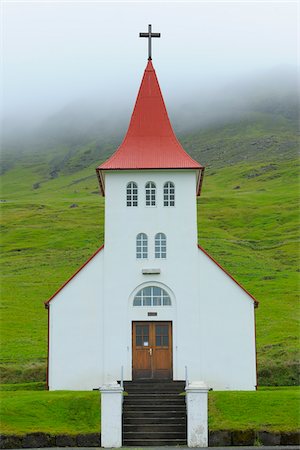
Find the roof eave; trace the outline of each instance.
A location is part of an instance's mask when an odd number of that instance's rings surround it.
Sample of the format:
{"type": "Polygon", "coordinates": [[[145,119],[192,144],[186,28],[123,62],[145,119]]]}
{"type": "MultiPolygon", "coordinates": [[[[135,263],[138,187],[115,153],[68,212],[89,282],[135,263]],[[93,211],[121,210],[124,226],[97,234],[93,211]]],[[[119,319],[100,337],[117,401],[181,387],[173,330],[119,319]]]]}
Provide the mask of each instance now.
{"type": "Polygon", "coordinates": [[[202,247],[198,244],[198,248],[215,263],[224,273],[228,276],[252,299],[254,303],[254,307],[257,308],[259,304],[259,303],[254,296],[245,289],[229,272],[223,267],[202,247]]]}
{"type": "Polygon", "coordinates": [[[99,248],[98,248],[88,260],[83,264],[80,267],[61,287],[46,301],[44,303],[45,308],[48,309],[49,307],[50,302],[55,298],[60,291],[62,291],[65,286],[82,270],[97,254],[103,250],[104,246],[104,244],[99,248]]]}

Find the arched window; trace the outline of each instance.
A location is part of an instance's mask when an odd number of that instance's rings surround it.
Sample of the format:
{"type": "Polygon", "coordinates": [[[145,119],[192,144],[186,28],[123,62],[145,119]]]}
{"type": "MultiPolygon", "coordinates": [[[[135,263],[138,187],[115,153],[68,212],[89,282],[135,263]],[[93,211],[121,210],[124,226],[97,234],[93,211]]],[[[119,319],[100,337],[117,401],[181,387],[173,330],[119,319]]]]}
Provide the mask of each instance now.
{"type": "Polygon", "coordinates": [[[136,238],[136,258],[141,259],[147,258],[148,256],[148,239],[146,234],[144,233],[139,233],[136,238]]]}
{"type": "Polygon", "coordinates": [[[146,201],[146,206],[155,206],[156,204],[156,186],[154,182],[147,182],[145,187],[146,201]]]}
{"type": "Polygon", "coordinates": [[[171,306],[171,299],[168,293],[163,289],[159,287],[154,286],[150,286],[142,289],[134,296],[133,306],[171,306]]]}
{"type": "Polygon", "coordinates": [[[134,182],[130,182],[127,184],[126,195],[126,202],[127,206],[138,206],[138,188],[136,183],[134,182]]]}
{"type": "Polygon", "coordinates": [[[164,206],[175,206],[175,186],[173,182],[166,182],[164,185],[164,192],[163,190],[164,196],[164,206]]]}
{"type": "Polygon", "coordinates": [[[166,235],[163,233],[157,233],[155,236],[155,258],[166,258],[166,235]]]}

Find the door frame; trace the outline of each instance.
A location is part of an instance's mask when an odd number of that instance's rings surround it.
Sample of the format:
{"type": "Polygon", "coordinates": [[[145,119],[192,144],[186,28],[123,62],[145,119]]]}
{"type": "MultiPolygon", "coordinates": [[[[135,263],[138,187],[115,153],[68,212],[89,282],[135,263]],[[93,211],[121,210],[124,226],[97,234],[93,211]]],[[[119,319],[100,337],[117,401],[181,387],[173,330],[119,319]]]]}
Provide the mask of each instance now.
{"type": "MultiPolygon", "coordinates": [[[[174,363],[173,356],[173,341],[174,343],[173,334],[173,320],[144,320],[140,319],[138,320],[131,320],[131,379],[133,380],[137,379],[134,376],[133,359],[135,358],[133,357],[134,349],[133,351],[134,341],[133,337],[134,331],[134,324],[145,323],[151,324],[168,323],[170,328],[170,341],[171,345],[170,352],[170,378],[167,378],[173,380],[174,373],[174,369],[173,367],[174,363]]],[[[144,379],[151,380],[159,380],[159,378],[146,378],[144,379]]]]}

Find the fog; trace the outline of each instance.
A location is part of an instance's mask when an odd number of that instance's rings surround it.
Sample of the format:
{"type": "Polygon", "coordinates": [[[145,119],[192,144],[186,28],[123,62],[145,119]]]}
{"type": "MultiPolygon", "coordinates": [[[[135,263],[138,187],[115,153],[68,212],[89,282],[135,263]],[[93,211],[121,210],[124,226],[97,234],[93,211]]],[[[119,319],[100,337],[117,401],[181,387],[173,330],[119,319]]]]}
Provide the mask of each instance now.
{"type": "Polygon", "coordinates": [[[297,38],[297,2],[112,2],[7,2],[2,4],[2,50],[3,98],[2,117],[6,137],[29,132],[33,129],[45,130],[51,128],[56,132],[61,126],[73,133],[78,125],[88,133],[106,130],[120,135],[125,131],[135,100],[147,58],[147,40],[138,38],[139,31],[147,31],[147,24],[152,22],[152,31],[161,33],[161,39],[153,39],[153,61],[172,122],[179,132],[197,125],[204,126],[214,121],[227,120],[252,107],[257,99],[267,97],[278,99],[283,96],[294,99],[296,90],[297,38]]]}

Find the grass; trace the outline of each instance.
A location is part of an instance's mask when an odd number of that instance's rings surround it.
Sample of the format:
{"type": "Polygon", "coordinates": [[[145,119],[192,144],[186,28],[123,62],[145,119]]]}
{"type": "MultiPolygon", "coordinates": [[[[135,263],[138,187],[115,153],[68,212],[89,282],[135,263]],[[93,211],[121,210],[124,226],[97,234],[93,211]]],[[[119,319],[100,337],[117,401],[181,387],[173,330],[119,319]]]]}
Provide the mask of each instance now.
{"type": "MultiPolygon", "coordinates": [[[[43,432],[55,435],[62,434],[96,433],[100,431],[100,415],[99,392],[83,392],[61,391],[54,392],[24,391],[10,392],[1,392],[2,399],[1,403],[2,417],[1,428],[3,434],[12,434],[21,435],[33,432],[43,432]]],[[[262,389],[256,392],[209,392],[209,430],[245,430],[252,429],[258,431],[297,431],[299,427],[299,410],[300,390],[285,387],[283,388],[262,389]]]]}
{"type": "MultiPolygon", "coordinates": [[[[297,371],[299,356],[299,308],[297,304],[299,247],[298,242],[298,221],[299,217],[297,161],[288,160],[279,164],[276,160],[259,163],[243,163],[219,169],[208,169],[204,181],[202,194],[198,202],[199,243],[261,302],[257,312],[257,341],[259,382],[264,384],[283,385],[298,384],[297,371]]],[[[1,363],[2,381],[8,383],[45,382],[47,345],[47,316],[43,304],[57,289],[104,241],[104,200],[96,194],[98,189],[93,165],[75,173],[66,173],[53,179],[45,179],[38,190],[32,187],[40,179],[43,165],[39,166],[38,161],[28,161],[27,165],[16,165],[3,176],[2,203],[3,216],[2,241],[1,324],[1,363]]]]}
{"type": "Polygon", "coordinates": [[[11,392],[1,392],[1,411],[2,415],[1,426],[1,432],[4,434],[13,434],[22,435],[33,432],[43,432],[55,435],[58,434],[69,434],[74,435],[84,433],[88,433],[99,432],[100,426],[100,397],[99,392],[84,392],[60,391],[56,392],[22,391],[11,392]]]}
{"type": "Polygon", "coordinates": [[[276,432],[283,431],[287,432],[294,431],[298,431],[300,426],[300,389],[284,388],[280,389],[276,388],[270,389],[261,389],[256,392],[211,392],[209,395],[209,426],[210,430],[242,430],[269,431],[276,432]]]}

